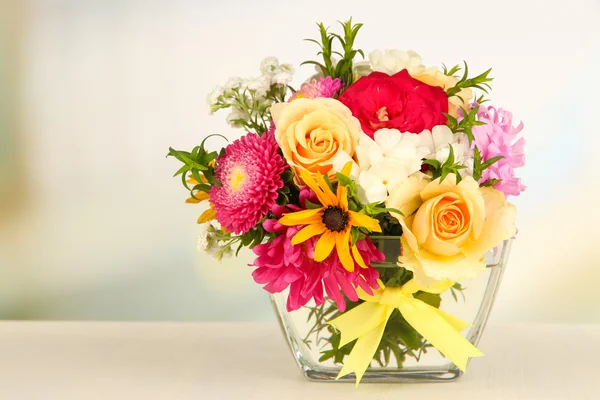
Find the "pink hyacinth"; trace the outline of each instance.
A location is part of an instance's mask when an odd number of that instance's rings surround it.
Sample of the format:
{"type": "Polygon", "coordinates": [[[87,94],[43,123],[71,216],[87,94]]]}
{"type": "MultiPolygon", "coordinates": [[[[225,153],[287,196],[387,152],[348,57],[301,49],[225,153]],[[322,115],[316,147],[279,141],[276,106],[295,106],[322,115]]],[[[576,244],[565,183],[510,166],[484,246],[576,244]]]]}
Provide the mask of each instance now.
{"type": "Polygon", "coordinates": [[[317,79],[313,79],[308,83],[304,84],[291,98],[290,101],[296,98],[307,98],[311,99],[318,98],[333,98],[343,86],[341,79],[337,78],[333,79],[329,76],[317,79]]]}
{"type": "Polygon", "coordinates": [[[516,177],[514,169],[525,165],[524,145],[526,140],[517,137],[523,128],[522,122],[516,127],[512,127],[512,113],[504,110],[480,105],[478,112],[478,120],[485,123],[485,125],[474,126],[472,130],[475,144],[479,150],[484,161],[497,156],[504,157],[485,170],[479,182],[483,183],[493,178],[502,180],[493,187],[507,195],[518,195],[527,188],[521,183],[521,179],[516,177]]]}
{"type": "Polygon", "coordinates": [[[216,159],[215,177],[223,186],[212,186],[209,194],[210,200],[216,212],[216,220],[228,231],[234,233],[245,233],[257,224],[260,219],[264,217],[275,204],[278,196],[278,190],[284,186],[280,176],[286,168],[286,164],[278,152],[278,146],[271,131],[261,136],[254,133],[249,133],[226,147],[225,154],[216,159]]]}
{"type": "MultiPolygon", "coordinates": [[[[264,289],[271,293],[278,293],[289,287],[289,294],[286,305],[288,311],[296,310],[308,303],[312,298],[318,306],[324,302],[324,290],[328,297],[335,301],[339,310],[344,311],[346,307],[344,295],[352,301],[358,301],[356,286],[361,288],[366,292],[372,295],[372,290],[379,287],[377,280],[379,276],[378,271],[370,266],[370,262],[379,262],[384,261],[385,257],[372,243],[368,238],[358,241],[357,247],[368,268],[361,268],[356,262],[353,273],[344,269],[335,251],[322,262],[314,262],[313,257],[317,238],[312,238],[302,244],[292,245],[291,241],[293,237],[303,226],[297,226],[289,227],[281,225],[276,219],[268,219],[262,224],[266,231],[278,234],[272,241],[254,247],[253,251],[258,256],[253,265],[257,267],[252,275],[255,281],[260,284],[265,284],[264,289]]],[[[286,213],[297,211],[302,208],[290,204],[285,207],[275,206],[272,212],[279,218],[286,213]]]]}

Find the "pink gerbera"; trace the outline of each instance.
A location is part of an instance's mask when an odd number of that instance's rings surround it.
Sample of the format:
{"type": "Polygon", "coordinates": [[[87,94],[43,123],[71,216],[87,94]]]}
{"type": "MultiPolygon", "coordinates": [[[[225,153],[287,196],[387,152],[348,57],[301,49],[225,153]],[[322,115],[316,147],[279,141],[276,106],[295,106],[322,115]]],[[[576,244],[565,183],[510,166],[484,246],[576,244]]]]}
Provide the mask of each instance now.
{"type": "MultiPolygon", "coordinates": [[[[302,244],[292,245],[291,240],[303,226],[283,226],[275,219],[268,219],[263,224],[264,230],[278,234],[272,241],[254,247],[253,251],[258,256],[253,265],[257,267],[252,275],[255,281],[260,284],[265,284],[264,289],[271,293],[278,293],[289,287],[289,295],[287,301],[287,310],[292,311],[300,308],[313,299],[318,306],[324,302],[324,290],[328,297],[335,301],[340,311],[344,311],[346,306],[344,296],[353,301],[358,301],[356,286],[361,288],[366,292],[372,295],[372,290],[379,287],[377,280],[379,276],[378,270],[370,266],[370,262],[382,262],[386,257],[366,238],[357,242],[357,247],[368,268],[361,268],[356,261],[354,271],[350,272],[344,268],[335,251],[322,262],[315,262],[313,258],[317,238],[312,238],[302,244]]],[[[302,208],[290,204],[286,207],[274,206],[273,213],[279,218],[286,213],[298,211],[302,208]]]]}
{"type": "Polygon", "coordinates": [[[291,97],[290,101],[299,98],[307,98],[311,99],[318,98],[333,98],[343,86],[341,79],[337,78],[333,79],[329,76],[317,79],[312,79],[310,82],[306,83],[291,97]]]}
{"type": "Polygon", "coordinates": [[[209,196],[216,212],[216,218],[227,231],[234,233],[246,233],[262,219],[276,203],[279,189],[284,186],[280,176],[286,168],[283,160],[278,151],[278,146],[271,131],[261,136],[254,133],[249,133],[226,147],[225,154],[216,159],[215,177],[223,186],[212,186],[209,196]]]}

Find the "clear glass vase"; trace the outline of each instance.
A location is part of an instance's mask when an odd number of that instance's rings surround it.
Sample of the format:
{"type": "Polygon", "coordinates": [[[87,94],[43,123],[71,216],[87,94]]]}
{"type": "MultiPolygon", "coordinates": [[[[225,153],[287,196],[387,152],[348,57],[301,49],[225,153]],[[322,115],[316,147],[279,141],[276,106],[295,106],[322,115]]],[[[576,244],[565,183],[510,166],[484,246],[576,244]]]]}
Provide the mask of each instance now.
{"type": "MultiPolygon", "coordinates": [[[[342,367],[342,363],[335,363],[333,358],[320,361],[331,348],[330,339],[334,328],[328,328],[315,332],[315,310],[323,310],[327,303],[319,308],[310,303],[304,308],[291,312],[286,311],[287,291],[270,296],[283,333],[286,338],[298,366],[308,379],[319,381],[334,381],[342,367]]],[[[473,325],[462,333],[475,347],[480,339],[492,308],[510,252],[511,240],[507,240],[486,255],[487,268],[479,277],[462,283],[462,291],[450,290],[442,294],[438,308],[473,325]]],[[[418,353],[409,346],[398,345],[399,358],[394,352],[386,354],[382,351],[378,360],[373,360],[360,382],[409,382],[454,381],[464,373],[418,335],[422,343],[418,353]]],[[[399,270],[396,262],[400,251],[400,237],[382,236],[372,236],[371,240],[386,256],[386,262],[372,265],[382,273],[399,270]]],[[[336,381],[355,382],[355,374],[349,374],[336,381]]],[[[409,342],[399,337],[397,343],[409,342]]],[[[326,318],[322,318],[322,325],[326,324],[326,318]]],[[[334,314],[329,314],[328,320],[334,314]]],[[[389,320],[386,331],[390,324],[389,320]]]]}

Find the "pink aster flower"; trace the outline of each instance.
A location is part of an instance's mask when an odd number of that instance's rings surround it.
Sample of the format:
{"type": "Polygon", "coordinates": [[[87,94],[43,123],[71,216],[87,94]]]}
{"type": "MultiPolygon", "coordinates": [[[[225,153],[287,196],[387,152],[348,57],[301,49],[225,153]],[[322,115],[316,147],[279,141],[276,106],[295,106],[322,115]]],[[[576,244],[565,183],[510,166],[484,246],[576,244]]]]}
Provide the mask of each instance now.
{"type": "Polygon", "coordinates": [[[278,146],[271,131],[261,136],[254,133],[249,133],[226,147],[224,154],[216,159],[215,177],[223,186],[212,186],[209,196],[216,212],[216,219],[228,231],[234,233],[245,233],[258,223],[276,203],[279,189],[284,186],[280,176],[286,168],[286,164],[278,152],[278,146]]]}
{"type": "MultiPolygon", "coordinates": [[[[340,311],[344,311],[346,307],[344,295],[352,301],[358,301],[356,286],[361,288],[366,292],[372,295],[372,290],[379,287],[377,280],[379,276],[378,271],[370,266],[370,262],[379,262],[384,261],[385,257],[372,243],[368,238],[358,241],[357,247],[368,268],[362,268],[355,262],[354,272],[347,271],[342,265],[335,251],[322,262],[314,262],[313,257],[317,239],[313,238],[301,244],[291,245],[292,238],[303,226],[296,226],[289,227],[279,224],[277,219],[268,219],[263,224],[264,230],[278,234],[272,241],[255,246],[253,250],[257,256],[253,266],[257,267],[252,275],[255,281],[260,284],[265,284],[264,289],[271,293],[278,293],[289,287],[289,295],[287,301],[287,310],[292,311],[300,308],[313,299],[317,305],[323,304],[325,292],[330,299],[335,301],[340,311]]],[[[302,210],[297,206],[289,204],[285,207],[275,206],[272,212],[279,218],[286,213],[302,210]]]]}
{"type": "Polygon", "coordinates": [[[291,98],[290,101],[299,98],[307,98],[311,99],[318,98],[333,98],[336,93],[340,90],[343,85],[341,79],[337,78],[333,79],[329,76],[317,79],[313,79],[308,83],[304,84],[291,98]]]}
{"type": "Polygon", "coordinates": [[[501,179],[499,183],[493,186],[506,195],[518,195],[527,187],[521,184],[521,179],[516,177],[514,169],[525,165],[524,145],[526,140],[517,137],[523,128],[522,122],[516,127],[512,127],[512,113],[502,109],[480,105],[478,112],[478,120],[484,122],[485,125],[476,126],[472,128],[475,144],[479,150],[484,161],[497,156],[504,157],[485,170],[479,183],[483,183],[491,179],[501,179]]]}

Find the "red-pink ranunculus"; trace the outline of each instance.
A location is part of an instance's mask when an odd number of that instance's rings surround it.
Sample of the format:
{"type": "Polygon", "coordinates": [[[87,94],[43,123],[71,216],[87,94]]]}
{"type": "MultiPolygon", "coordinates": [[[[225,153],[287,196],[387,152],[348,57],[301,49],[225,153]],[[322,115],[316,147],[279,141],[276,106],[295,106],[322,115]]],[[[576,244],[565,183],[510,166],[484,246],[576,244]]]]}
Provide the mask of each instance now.
{"type": "Polygon", "coordinates": [[[380,72],[374,72],[367,76],[361,78],[349,87],[338,99],[350,109],[355,117],[360,120],[363,131],[372,138],[375,131],[383,128],[396,129],[402,132],[420,133],[424,130],[431,130],[434,126],[446,124],[446,118],[444,113],[448,113],[448,98],[446,92],[440,87],[432,86],[412,78],[405,69],[391,76],[380,72]]]}

